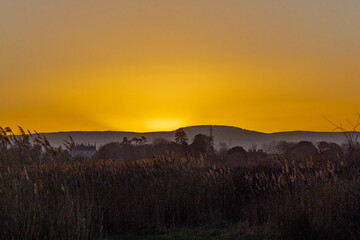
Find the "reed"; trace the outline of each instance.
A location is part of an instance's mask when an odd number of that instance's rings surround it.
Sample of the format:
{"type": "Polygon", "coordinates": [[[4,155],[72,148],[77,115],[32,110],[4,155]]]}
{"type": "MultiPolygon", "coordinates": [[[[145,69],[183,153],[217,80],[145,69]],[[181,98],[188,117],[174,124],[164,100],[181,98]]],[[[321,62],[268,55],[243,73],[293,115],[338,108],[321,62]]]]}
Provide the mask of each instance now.
{"type": "MultiPolygon", "coordinates": [[[[318,162],[312,159],[302,163],[296,163],[288,159],[278,158],[276,162],[264,164],[247,164],[237,168],[230,168],[219,162],[210,161],[206,156],[199,157],[167,155],[159,155],[152,158],[134,161],[116,161],[98,160],[78,161],[65,154],[66,150],[52,148],[46,138],[35,134],[44,155],[40,160],[30,157],[35,145],[29,142],[29,135],[22,131],[20,137],[15,135],[11,129],[0,129],[1,138],[0,161],[0,239],[100,239],[104,236],[147,228],[155,229],[177,227],[191,227],[227,223],[243,223],[268,229],[270,233],[288,239],[355,239],[360,237],[360,167],[353,160],[337,162],[326,161],[318,162]]],[[[72,139],[67,144],[71,149],[72,139]]]]}

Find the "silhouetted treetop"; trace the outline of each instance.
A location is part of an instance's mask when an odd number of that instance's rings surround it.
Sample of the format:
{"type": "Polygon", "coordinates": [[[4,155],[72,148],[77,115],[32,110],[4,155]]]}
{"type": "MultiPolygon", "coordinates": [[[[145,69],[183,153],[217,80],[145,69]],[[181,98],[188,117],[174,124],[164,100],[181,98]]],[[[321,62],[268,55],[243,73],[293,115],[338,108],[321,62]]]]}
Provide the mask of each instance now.
{"type": "Polygon", "coordinates": [[[184,145],[187,145],[188,139],[186,134],[184,130],[182,129],[184,128],[180,128],[175,131],[175,139],[176,143],[184,145]]]}

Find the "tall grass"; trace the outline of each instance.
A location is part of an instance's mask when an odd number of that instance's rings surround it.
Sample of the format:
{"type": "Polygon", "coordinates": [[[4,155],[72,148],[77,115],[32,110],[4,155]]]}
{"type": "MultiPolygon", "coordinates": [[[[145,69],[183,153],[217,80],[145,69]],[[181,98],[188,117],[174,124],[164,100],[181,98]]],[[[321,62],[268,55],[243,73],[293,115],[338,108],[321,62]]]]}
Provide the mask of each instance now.
{"type": "MultiPolygon", "coordinates": [[[[38,143],[47,154],[40,162],[30,157],[34,148],[30,145],[26,133],[19,139],[8,129],[0,129],[1,136],[0,165],[0,239],[100,239],[104,236],[146,228],[177,227],[181,226],[192,227],[207,224],[230,222],[240,222],[267,228],[273,234],[289,239],[360,239],[360,167],[353,160],[338,162],[308,160],[303,163],[292,162],[288,159],[243,165],[237,168],[230,168],[218,162],[212,162],[205,157],[157,156],[153,158],[135,161],[77,161],[69,157],[64,150],[52,148],[48,143],[47,139],[37,135],[38,143]]],[[[73,145],[71,141],[67,143],[69,148],[73,145]]]]}
{"type": "Polygon", "coordinates": [[[209,162],[204,158],[197,159],[189,157],[185,158],[159,156],[155,158],[131,162],[111,161],[62,162],[42,164],[8,166],[0,165],[0,239],[99,239],[105,234],[114,234],[126,231],[152,227],[156,228],[182,226],[188,227],[225,222],[246,222],[251,225],[266,226],[273,231],[291,239],[312,239],[359,237],[360,198],[359,171],[357,167],[331,164],[315,165],[310,163],[300,166],[285,162],[271,168],[252,167],[237,169],[233,169],[209,162]]]}
{"type": "Polygon", "coordinates": [[[252,193],[252,198],[256,204],[250,204],[248,208],[248,219],[251,224],[266,224],[286,238],[291,239],[358,239],[360,236],[360,170],[357,165],[347,165],[343,162],[339,163],[326,162],[321,164],[316,164],[311,159],[305,164],[295,164],[286,160],[280,161],[280,167],[276,170],[275,168],[264,170],[249,171],[245,174],[252,193]]]}
{"type": "Polygon", "coordinates": [[[228,168],[211,164],[202,159],[176,158],[159,157],[155,159],[132,162],[91,161],[87,162],[57,163],[51,163],[43,165],[19,166],[0,166],[0,193],[0,239],[98,239],[103,232],[113,233],[147,227],[177,226],[181,225],[191,226],[225,220],[230,211],[229,207],[234,195],[234,186],[230,172],[228,168]]]}

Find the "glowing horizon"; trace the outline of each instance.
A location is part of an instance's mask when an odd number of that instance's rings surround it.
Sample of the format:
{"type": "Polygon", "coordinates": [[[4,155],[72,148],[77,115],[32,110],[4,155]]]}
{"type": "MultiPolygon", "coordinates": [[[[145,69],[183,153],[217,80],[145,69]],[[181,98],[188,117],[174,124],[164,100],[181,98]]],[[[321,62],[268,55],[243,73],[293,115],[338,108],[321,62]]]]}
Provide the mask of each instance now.
{"type": "Polygon", "coordinates": [[[292,2],[285,0],[274,2],[261,0],[225,1],[208,0],[171,2],[163,0],[118,1],[112,0],[107,1],[83,0],[75,1],[15,0],[0,2],[0,79],[2,91],[0,95],[0,127],[10,126],[15,129],[17,125],[42,132],[69,131],[93,131],[116,130],[143,132],[169,130],[192,125],[227,125],[264,132],[273,132],[297,130],[330,131],[334,128],[321,115],[337,123],[353,120],[360,109],[359,90],[360,86],[360,2],[355,0],[338,1],[334,0],[292,2]]]}

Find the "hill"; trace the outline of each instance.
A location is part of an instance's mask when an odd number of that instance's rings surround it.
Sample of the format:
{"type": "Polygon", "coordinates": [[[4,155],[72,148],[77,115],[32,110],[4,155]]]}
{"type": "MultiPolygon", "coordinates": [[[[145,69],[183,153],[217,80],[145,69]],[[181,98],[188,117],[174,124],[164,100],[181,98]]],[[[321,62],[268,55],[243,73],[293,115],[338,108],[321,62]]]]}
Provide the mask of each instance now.
{"type": "MultiPolygon", "coordinates": [[[[221,142],[226,143],[229,147],[238,146],[242,146],[245,148],[249,148],[252,144],[256,144],[260,149],[265,144],[275,141],[281,141],[296,142],[305,140],[314,142],[325,141],[341,144],[345,142],[345,138],[343,133],[335,132],[321,132],[299,131],[294,131],[270,133],[265,133],[243,129],[237,127],[213,125],[213,131],[215,147],[218,147],[221,142]]],[[[65,132],[43,133],[48,139],[53,146],[58,146],[62,144],[64,139],[68,139],[69,134],[78,143],[96,143],[98,147],[110,142],[119,142],[125,137],[131,139],[134,137],[138,137],[145,136],[150,144],[157,138],[163,138],[173,142],[175,131],[149,132],[143,133],[135,132],[113,131],[93,131],[89,132],[85,131],[73,131],[71,132],[65,132]]],[[[186,127],[184,129],[189,139],[191,143],[196,134],[204,134],[209,135],[210,125],[201,125],[186,127]]]]}

